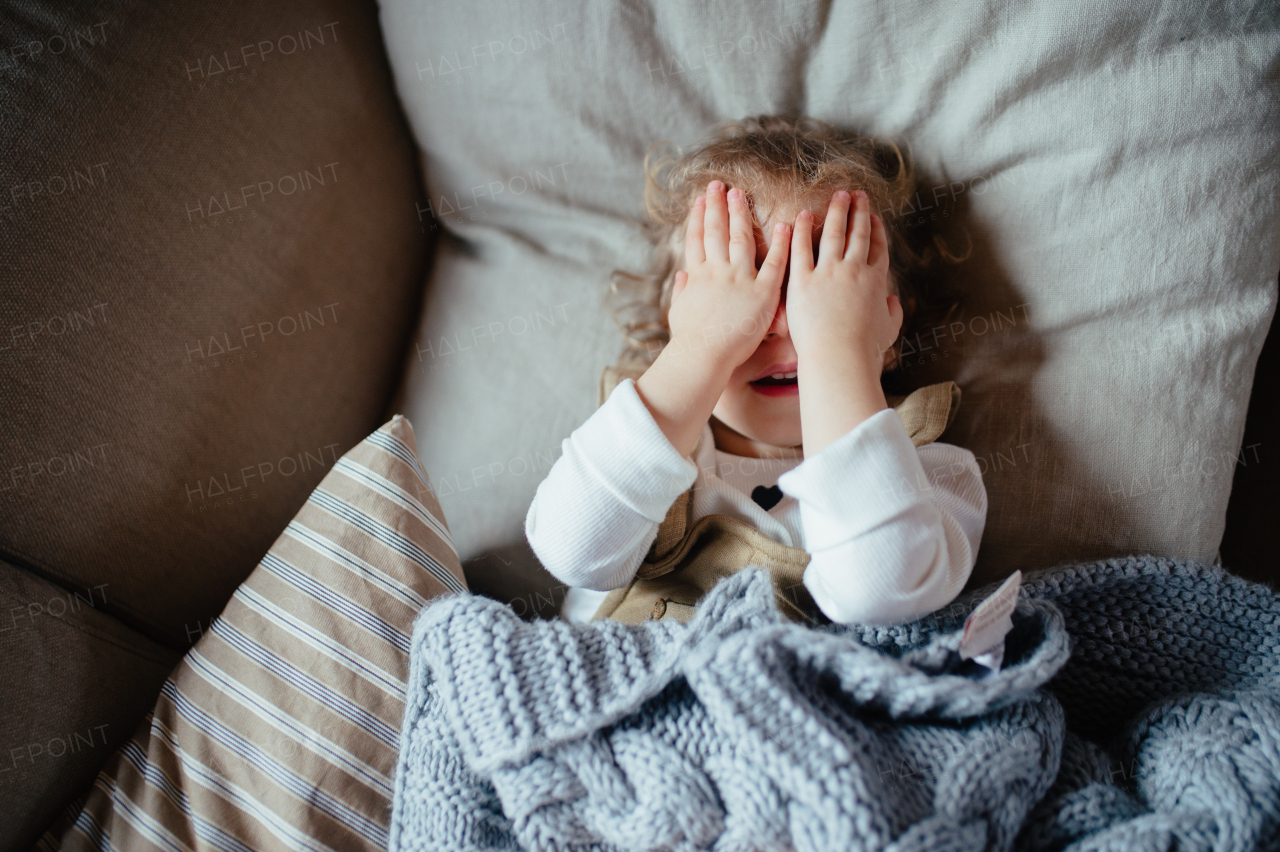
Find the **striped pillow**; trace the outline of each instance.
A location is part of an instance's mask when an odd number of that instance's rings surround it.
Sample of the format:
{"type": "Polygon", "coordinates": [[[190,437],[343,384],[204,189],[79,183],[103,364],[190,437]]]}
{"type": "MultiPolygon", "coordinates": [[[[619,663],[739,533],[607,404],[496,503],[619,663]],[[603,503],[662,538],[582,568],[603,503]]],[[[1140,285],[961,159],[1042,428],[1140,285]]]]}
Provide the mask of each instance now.
{"type": "Polygon", "coordinates": [[[459,560],[427,474],[420,465],[411,423],[399,414],[338,461],[218,617],[171,674],[155,706],[131,742],[117,751],[90,789],[41,840],[36,849],[225,850],[385,850],[413,620],[427,601],[443,594],[468,592],[459,560]]]}

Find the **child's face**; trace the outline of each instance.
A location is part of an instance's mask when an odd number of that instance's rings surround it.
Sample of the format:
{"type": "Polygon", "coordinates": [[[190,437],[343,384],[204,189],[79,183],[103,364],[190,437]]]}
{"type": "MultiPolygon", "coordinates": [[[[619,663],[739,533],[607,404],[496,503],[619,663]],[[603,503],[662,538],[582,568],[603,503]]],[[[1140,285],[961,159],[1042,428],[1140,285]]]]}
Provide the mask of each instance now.
{"type": "MultiPolygon", "coordinates": [[[[786,320],[787,276],[783,280],[780,302],[768,331],[752,356],[735,369],[713,411],[714,418],[749,440],[744,440],[713,427],[717,447],[727,452],[758,457],[796,455],[802,442],[798,383],[796,379],[797,358],[786,320]],[[785,379],[771,380],[770,375],[785,373],[785,379]]],[[[807,207],[814,216],[813,249],[816,257],[829,198],[821,198],[804,205],[797,203],[770,209],[759,204],[755,206],[756,266],[762,265],[772,241],[776,222],[785,222],[793,226],[798,213],[807,207]]]]}

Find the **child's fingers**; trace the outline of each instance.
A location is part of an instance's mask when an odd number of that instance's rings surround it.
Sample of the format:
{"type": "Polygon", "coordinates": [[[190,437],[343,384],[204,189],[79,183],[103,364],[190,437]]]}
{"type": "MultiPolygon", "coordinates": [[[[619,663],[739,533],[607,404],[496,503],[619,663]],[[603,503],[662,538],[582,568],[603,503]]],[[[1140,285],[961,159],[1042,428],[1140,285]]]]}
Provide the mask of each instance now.
{"type": "Polygon", "coordinates": [[[688,273],[684,270],[677,270],[674,276],[672,301],[679,297],[686,285],[688,280],[688,273]]]}
{"type": "Polygon", "coordinates": [[[788,250],[787,227],[786,223],[778,223],[775,227],[772,242],[757,274],[757,281],[768,283],[772,287],[780,287],[786,271],[788,250]]]}
{"type": "Polygon", "coordinates": [[[867,260],[867,264],[873,267],[883,266],[887,269],[889,261],[889,252],[887,242],[887,235],[882,218],[875,214],[871,214],[870,242],[867,260]]]}
{"type": "Polygon", "coordinates": [[[790,251],[792,278],[796,277],[796,273],[807,273],[812,272],[814,265],[812,242],[812,235],[813,221],[811,211],[802,209],[797,216],[792,236],[790,251]]]}
{"type": "Polygon", "coordinates": [[[740,188],[730,189],[727,197],[729,220],[728,256],[731,264],[753,268],[756,249],[750,214],[745,195],[740,188]]]}
{"type": "Polygon", "coordinates": [[[865,263],[871,263],[868,258],[871,234],[870,204],[865,192],[859,191],[855,197],[853,213],[853,222],[846,257],[865,263]]]}
{"type": "Polygon", "coordinates": [[[685,245],[686,266],[692,268],[697,264],[704,262],[706,258],[704,249],[703,228],[706,200],[705,196],[699,196],[695,201],[692,209],[689,213],[686,232],[685,245]]]}
{"type": "Polygon", "coordinates": [[[839,261],[845,256],[846,229],[850,200],[849,194],[843,190],[835,192],[830,201],[824,224],[819,246],[819,263],[824,259],[839,261]]]}
{"type": "Polygon", "coordinates": [[[724,184],[719,181],[713,181],[708,185],[706,208],[706,215],[704,221],[704,248],[706,259],[713,260],[728,261],[728,216],[724,184]]]}

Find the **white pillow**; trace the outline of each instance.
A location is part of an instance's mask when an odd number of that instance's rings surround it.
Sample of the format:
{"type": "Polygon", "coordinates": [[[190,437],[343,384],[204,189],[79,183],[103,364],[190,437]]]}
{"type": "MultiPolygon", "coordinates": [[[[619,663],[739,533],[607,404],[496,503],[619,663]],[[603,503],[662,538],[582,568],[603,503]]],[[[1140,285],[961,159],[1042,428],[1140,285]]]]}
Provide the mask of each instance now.
{"type": "Polygon", "coordinates": [[[479,586],[531,609],[560,602],[524,542],[522,518],[565,437],[593,412],[599,371],[617,357],[622,340],[602,304],[611,268],[643,269],[649,252],[642,231],[642,154],[653,140],[694,143],[717,122],[754,114],[793,112],[908,140],[939,193],[955,192],[976,252],[958,274],[970,296],[963,324],[943,329],[910,366],[924,382],[954,377],[965,392],[957,422],[942,440],[971,448],[984,468],[991,510],[971,585],[1062,561],[1144,552],[1216,561],[1254,367],[1275,307],[1280,240],[1276,211],[1280,125],[1273,73],[1280,51],[1276,6],[1256,1],[1207,12],[1200,4],[1003,3],[763,4],[729,14],[672,0],[641,5],[516,1],[432,5],[382,0],[382,23],[398,89],[424,157],[431,210],[420,215],[443,230],[399,404],[414,423],[459,552],[479,586]]]}

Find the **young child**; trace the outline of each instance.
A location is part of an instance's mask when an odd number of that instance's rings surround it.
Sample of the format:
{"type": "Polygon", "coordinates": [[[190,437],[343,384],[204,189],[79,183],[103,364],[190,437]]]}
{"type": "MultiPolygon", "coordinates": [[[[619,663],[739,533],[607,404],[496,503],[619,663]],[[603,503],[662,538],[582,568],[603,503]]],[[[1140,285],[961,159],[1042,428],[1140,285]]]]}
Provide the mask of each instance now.
{"type": "Polygon", "coordinates": [[[525,527],[531,546],[548,571],[570,587],[560,614],[576,624],[612,613],[640,586],[683,578],[641,601],[641,612],[687,620],[698,595],[719,577],[752,563],[767,565],[781,593],[787,571],[821,613],[835,623],[898,624],[945,606],[961,591],[972,570],[985,524],[988,499],[972,452],[934,440],[953,418],[960,393],[951,382],[928,386],[903,398],[885,395],[881,375],[896,364],[906,305],[911,319],[925,316],[920,276],[933,255],[911,247],[902,217],[915,182],[897,147],[813,120],[761,117],[725,125],[708,145],[672,163],[660,177],[646,162],[648,207],[659,228],[653,276],[657,317],[629,328],[656,330],[660,350],[632,335],[620,379],[594,414],[571,434],[528,510],[525,527]]]}

